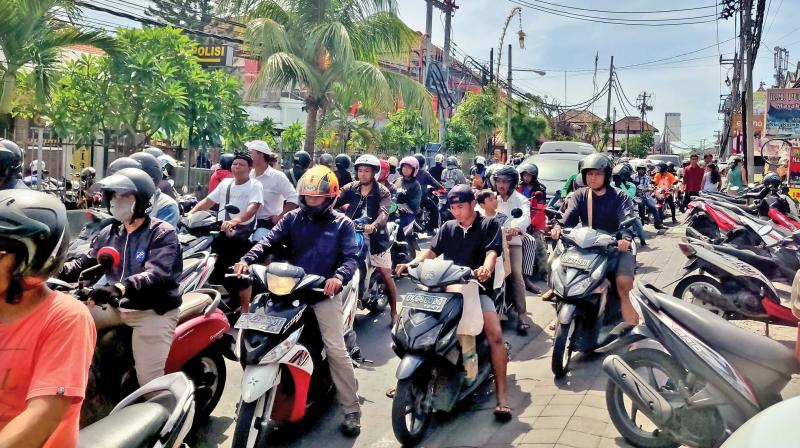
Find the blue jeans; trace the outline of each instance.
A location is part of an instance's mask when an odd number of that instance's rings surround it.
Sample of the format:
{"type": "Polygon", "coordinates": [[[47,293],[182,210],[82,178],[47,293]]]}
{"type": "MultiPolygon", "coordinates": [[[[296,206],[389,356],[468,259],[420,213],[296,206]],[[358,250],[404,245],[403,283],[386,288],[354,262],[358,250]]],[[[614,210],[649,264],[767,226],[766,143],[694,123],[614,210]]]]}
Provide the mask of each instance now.
{"type": "Polygon", "coordinates": [[[644,220],[645,211],[645,207],[648,209],[653,217],[655,226],[660,227],[662,223],[662,218],[656,206],[655,199],[650,196],[645,196],[641,204],[639,204],[639,209],[640,217],[644,220]]]}
{"type": "Polygon", "coordinates": [[[646,239],[642,222],[639,218],[636,218],[635,222],[633,224],[634,231],[636,232],[639,239],[642,244],[646,244],[646,239]]]}

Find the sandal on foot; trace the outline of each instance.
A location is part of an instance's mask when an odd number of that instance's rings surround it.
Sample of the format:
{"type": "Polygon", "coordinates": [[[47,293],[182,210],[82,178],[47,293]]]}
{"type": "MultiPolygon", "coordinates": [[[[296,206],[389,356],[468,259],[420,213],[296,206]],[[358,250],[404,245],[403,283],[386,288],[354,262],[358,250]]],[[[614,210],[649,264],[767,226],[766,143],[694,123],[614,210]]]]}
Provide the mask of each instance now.
{"type": "Polygon", "coordinates": [[[512,410],[513,410],[510,406],[506,405],[497,405],[494,411],[494,415],[496,420],[504,423],[510,421],[512,417],[512,410]]]}
{"type": "Polygon", "coordinates": [[[517,328],[517,332],[519,335],[526,336],[530,327],[531,326],[527,323],[522,322],[518,324],[517,328]]]}
{"type": "Polygon", "coordinates": [[[386,397],[391,399],[395,399],[394,398],[396,394],[396,388],[393,386],[392,385],[385,393],[386,397]]]}

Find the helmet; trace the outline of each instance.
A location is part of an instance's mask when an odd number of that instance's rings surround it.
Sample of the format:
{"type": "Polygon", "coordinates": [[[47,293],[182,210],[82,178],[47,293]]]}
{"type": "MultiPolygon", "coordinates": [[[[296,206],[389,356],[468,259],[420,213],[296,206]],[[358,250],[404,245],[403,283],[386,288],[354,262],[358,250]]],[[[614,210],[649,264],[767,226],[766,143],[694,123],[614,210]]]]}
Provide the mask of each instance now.
{"type": "Polygon", "coordinates": [[[338,180],[334,173],[328,168],[322,165],[318,165],[306,171],[299,180],[297,186],[297,191],[300,196],[300,208],[313,219],[322,216],[331,210],[339,194],[339,187],[338,180]],[[326,199],[321,205],[312,207],[306,204],[305,197],[308,196],[325,197],[326,199]]]}
{"type": "Polygon", "coordinates": [[[419,167],[420,169],[424,168],[426,163],[426,159],[424,155],[420,153],[416,153],[413,157],[416,158],[419,164],[419,167]]]}
{"type": "Polygon", "coordinates": [[[485,165],[485,158],[481,156],[476,156],[474,160],[474,164],[477,165],[485,165]]]}
{"type": "Polygon", "coordinates": [[[152,156],[157,158],[162,155],[164,155],[164,152],[159,148],[152,146],[148,146],[143,149],[142,152],[145,153],[152,155],[152,156]]]}
{"type": "Polygon", "coordinates": [[[158,157],[157,159],[161,167],[163,175],[169,177],[174,176],[175,170],[178,166],[178,162],[172,157],[165,154],[158,157]]]}
{"type": "Polygon", "coordinates": [[[92,167],[88,167],[83,169],[80,173],[80,179],[83,181],[93,180],[96,176],[96,170],[92,167]]]}
{"type": "Polygon", "coordinates": [[[447,158],[447,166],[450,167],[457,167],[459,166],[459,162],[457,158],[455,156],[451,156],[447,158]]]}
{"type": "Polygon", "coordinates": [[[106,170],[106,176],[110,176],[114,174],[122,169],[127,168],[137,168],[141,169],[141,163],[138,161],[129,157],[120,157],[111,162],[108,166],[106,170]]]}
{"type": "Polygon", "coordinates": [[[46,165],[44,161],[34,160],[30,163],[29,168],[32,173],[37,172],[38,168],[39,170],[39,165],[41,166],[42,172],[46,171],[46,165]]]}
{"type": "Polygon", "coordinates": [[[498,179],[502,178],[506,179],[510,181],[510,190],[514,191],[519,183],[519,172],[512,166],[508,165],[504,165],[492,172],[491,178],[493,182],[493,187],[498,179]]]}
{"type": "Polygon", "coordinates": [[[354,166],[357,171],[359,165],[367,165],[373,168],[374,177],[377,181],[379,179],[381,172],[381,162],[375,155],[366,154],[358,157],[355,162],[354,166]]]}
{"type": "Polygon", "coordinates": [[[387,161],[391,167],[392,166],[397,167],[398,165],[398,160],[396,157],[392,156],[390,156],[387,160],[387,161]]]}
{"type": "Polygon", "coordinates": [[[294,153],[293,157],[293,161],[295,166],[299,166],[301,169],[305,169],[309,167],[311,163],[311,158],[308,152],[304,151],[305,150],[301,150],[294,153]]]}
{"type": "Polygon", "coordinates": [[[632,174],[632,170],[628,164],[621,164],[615,166],[612,171],[612,176],[619,177],[621,181],[625,181],[630,178],[632,174]]]}
{"type": "Polygon", "coordinates": [[[332,155],[328,153],[324,153],[319,156],[319,163],[331,169],[334,165],[334,159],[332,155]]]}
{"type": "Polygon", "coordinates": [[[528,173],[529,174],[536,178],[538,177],[538,166],[532,163],[522,163],[517,169],[520,174],[528,173]]]}
{"type": "Polygon", "coordinates": [[[18,145],[12,141],[0,138],[0,178],[7,178],[12,175],[19,175],[22,169],[22,164],[23,154],[18,145]]]}
{"type": "Polygon", "coordinates": [[[609,186],[611,181],[612,169],[611,161],[604,155],[599,153],[595,153],[588,156],[582,160],[581,177],[584,185],[588,185],[586,179],[586,175],[589,170],[603,170],[605,177],[604,182],[605,186],[609,186]]]}
{"type": "Polygon", "coordinates": [[[150,207],[151,200],[156,191],[156,187],[152,179],[147,173],[140,169],[134,168],[123,168],[114,174],[101,180],[97,184],[103,195],[103,204],[108,208],[110,214],[110,201],[114,193],[131,193],[135,196],[136,202],[133,215],[134,219],[145,216],[147,208],[150,207]]]}
{"type": "Polygon", "coordinates": [[[141,164],[141,170],[148,174],[151,178],[155,186],[159,184],[163,178],[163,173],[159,162],[156,157],[148,153],[140,152],[131,155],[130,157],[141,164]]]}
{"type": "Polygon", "coordinates": [[[666,172],[668,167],[666,163],[662,161],[657,164],[657,169],[659,173],[664,173],[666,172]]]}
{"type": "Polygon", "coordinates": [[[418,160],[412,156],[406,156],[400,161],[399,168],[402,175],[402,169],[403,165],[407,165],[411,166],[413,170],[412,177],[416,177],[417,173],[418,173],[420,168],[418,160]]]}
{"type": "Polygon", "coordinates": [[[69,242],[66,209],[59,199],[55,196],[32,190],[8,190],[0,192],[0,249],[17,254],[16,267],[13,275],[17,278],[33,276],[33,277],[46,278],[54,274],[61,268],[69,242]]]}
{"type": "Polygon", "coordinates": [[[440,164],[444,163],[445,159],[445,158],[444,154],[439,153],[435,155],[434,160],[436,164],[440,164]]]}
{"type": "Polygon", "coordinates": [[[490,188],[494,190],[495,189],[492,178],[493,173],[497,170],[505,165],[499,163],[495,163],[488,166],[485,171],[484,176],[487,180],[490,188]]]}
{"type": "Polygon", "coordinates": [[[219,160],[220,169],[226,170],[230,171],[232,169],[232,165],[234,160],[235,154],[231,153],[221,153],[219,160]]]}
{"type": "Polygon", "coordinates": [[[335,164],[337,168],[341,170],[345,170],[349,169],[351,164],[351,160],[349,156],[343,153],[341,153],[335,157],[335,164]]]}
{"type": "Polygon", "coordinates": [[[766,187],[772,189],[776,189],[780,187],[782,183],[782,179],[777,173],[771,172],[763,176],[762,184],[766,187]]]}
{"type": "Polygon", "coordinates": [[[386,182],[390,173],[390,166],[388,162],[388,161],[381,159],[380,162],[380,171],[378,181],[380,182],[386,182]]]}
{"type": "Polygon", "coordinates": [[[674,162],[668,161],[667,163],[666,161],[667,170],[671,172],[674,172],[675,170],[675,166],[674,162]]]}

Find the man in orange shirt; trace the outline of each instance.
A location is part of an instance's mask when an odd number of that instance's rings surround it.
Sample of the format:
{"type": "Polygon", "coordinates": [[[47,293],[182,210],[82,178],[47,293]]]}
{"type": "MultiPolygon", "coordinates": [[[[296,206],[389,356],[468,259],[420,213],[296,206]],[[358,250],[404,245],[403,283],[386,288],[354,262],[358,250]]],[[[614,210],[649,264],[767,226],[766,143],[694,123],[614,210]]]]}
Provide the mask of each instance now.
{"type": "MultiPolygon", "coordinates": [[[[660,162],[658,165],[658,171],[654,177],[654,181],[657,191],[663,190],[664,192],[666,202],[670,207],[673,223],[677,223],[676,216],[676,208],[674,198],[671,189],[677,180],[675,176],[668,171],[668,165],[664,162],[660,162]]],[[[662,207],[662,218],[661,216],[662,223],[665,219],[664,212],[662,207]]]]}
{"type": "Polygon", "coordinates": [[[88,371],[96,341],[96,329],[86,306],[66,295],[48,290],[45,280],[58,271],[63,262],[67,244],[65,207],[53,196],[30,190],[0,191],[0,447],[20,447],[71,448],[77,446],[80,410],[88,378],[88,371]]]}

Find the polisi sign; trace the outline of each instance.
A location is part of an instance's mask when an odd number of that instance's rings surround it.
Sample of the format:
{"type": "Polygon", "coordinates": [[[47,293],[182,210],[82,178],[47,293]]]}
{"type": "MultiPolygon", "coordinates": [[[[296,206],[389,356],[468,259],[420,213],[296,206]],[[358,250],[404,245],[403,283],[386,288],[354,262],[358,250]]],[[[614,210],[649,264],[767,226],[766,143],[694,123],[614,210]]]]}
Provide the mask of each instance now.
{"type": "Polygon", "coordinates": [[[196,50],[196,54],[198,58],[200,65],[204,67],[208,67],[231,66],[233,62],[233,47],[222,45],[199,45],[196,50]]]}

